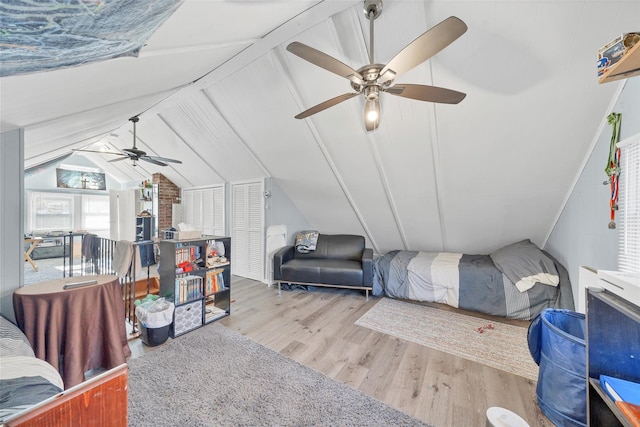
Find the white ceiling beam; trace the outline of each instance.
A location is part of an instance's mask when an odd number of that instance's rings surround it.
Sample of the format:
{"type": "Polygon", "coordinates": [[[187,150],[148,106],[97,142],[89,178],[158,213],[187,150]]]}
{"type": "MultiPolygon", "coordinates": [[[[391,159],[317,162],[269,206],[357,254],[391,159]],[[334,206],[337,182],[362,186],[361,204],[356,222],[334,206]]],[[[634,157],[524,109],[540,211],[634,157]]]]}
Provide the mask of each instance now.
{"type": "Polygon", "coordinates": [[[231,124],[227,118],[207,90],[202,90],[205,97],[212,107],[216,109],[221,118],[227,126],[230,131],[236,136],[238,141],[240,145],[256,164],[262,170],[266,177],[270,177],[272,176],[268,169],[260,159],[255,154],[247,144],[240,136],[238,132],[231,124]]]}
{"type": "Polygon", "coordinates": [[[201,157],[198,151],[172,126],[168,119],[159,114],[158,113],[158,118],[167,126],[176,137],[180,139],[191,152],[195,156],[200,158],[213,172],[219,176],[222,181],[227,182],[228,180],[205,158],[201,157]]]}

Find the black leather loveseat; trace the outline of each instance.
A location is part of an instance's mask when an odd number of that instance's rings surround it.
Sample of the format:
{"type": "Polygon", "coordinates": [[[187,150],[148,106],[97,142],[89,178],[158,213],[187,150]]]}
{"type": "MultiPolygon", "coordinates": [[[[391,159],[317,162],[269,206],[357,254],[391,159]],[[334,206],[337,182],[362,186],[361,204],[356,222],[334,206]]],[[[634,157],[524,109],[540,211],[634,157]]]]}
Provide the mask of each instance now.
{"type": "Polygon", "coordinates": [[[317,286],[339,287],[366,290],[366,297],[372,289],[373,279],[373,250],[365,247],[365,240],[363,236],[342,234],[338,235],[319,234],[316,245],[316,249],[307,253],[300,253],[295,246],[286,246],[277,251],[273,256],[274,268],[274,282],[278,282],[279,290],[282,283],[317,286]]]}

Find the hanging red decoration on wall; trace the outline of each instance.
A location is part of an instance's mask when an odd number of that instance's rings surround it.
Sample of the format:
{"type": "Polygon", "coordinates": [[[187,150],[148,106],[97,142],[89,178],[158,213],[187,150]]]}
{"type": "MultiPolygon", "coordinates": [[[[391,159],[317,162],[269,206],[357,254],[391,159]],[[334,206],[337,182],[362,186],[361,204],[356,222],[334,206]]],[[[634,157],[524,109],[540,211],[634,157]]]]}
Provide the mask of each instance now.
{"type": "Polygon", "coordinates": [[[612,127],[612,135],[610,145],[609,156],[605,170],[610,179],[604,183],[610,185],[611,190],[609,203],[610,211],[610,221],[608,225],[609,229],[616,229],[615,217],[615,213],[618,209],[618,188],[620,168],[620,160],[621,152],[617,145],[619,139],[619,135],[621,118],[621,114],[612,112],[607,117],[607,121],[612,127]]]}

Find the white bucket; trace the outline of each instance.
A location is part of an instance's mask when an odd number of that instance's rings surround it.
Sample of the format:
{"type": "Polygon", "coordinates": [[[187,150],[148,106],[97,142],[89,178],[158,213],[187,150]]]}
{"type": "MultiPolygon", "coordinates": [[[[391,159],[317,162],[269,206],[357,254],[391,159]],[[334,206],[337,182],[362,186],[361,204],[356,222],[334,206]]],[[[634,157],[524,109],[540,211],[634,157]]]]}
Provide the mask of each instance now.
{"type": "Polygon", "coordinates": [[[513,412],[504,408],[498,407],[490,407],[487,411],[486,415],[487,419],[486,427],[529,427],[529,424],[525,421],[519,416],[513,412]]]}

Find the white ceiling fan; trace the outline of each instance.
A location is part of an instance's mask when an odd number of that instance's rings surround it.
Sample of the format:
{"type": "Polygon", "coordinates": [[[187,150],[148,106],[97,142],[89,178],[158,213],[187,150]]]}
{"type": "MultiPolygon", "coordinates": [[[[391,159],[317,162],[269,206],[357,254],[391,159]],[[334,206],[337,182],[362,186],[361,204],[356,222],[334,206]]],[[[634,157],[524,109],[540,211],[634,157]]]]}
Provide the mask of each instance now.
{"type": "Polygon", "coordinates": [[[89,152],[103,154],[115,155],[120,157],[108,161],[113,162],[129,159],[133,160],[133,166],[136,166],[138,161],[141,160],[161,166],[168,166],[168,163],[183,163],[179,160],[156,156],[149,156],[146,152],[141,150],[136,147],[136,143],[137,139],[136,134],[136,124],[139,120],[139,116],[135,116],[129,119],[133,124],[133,147],[123,149],[124,152],[112,152],[83,149],[75,149],[71,151],[85,152],[89,152]]]}
{"type": "Polygon", "coordinates": [[[354,91],[337,96],[308,109],[295,116],[298,119],[303,119],[361,94],[365,96],[365,126],[368,131],[373,131],[378,127],[380,120],[380,94],[384,92],[398,96],[418,100],[438,103],[457,104],[465,98],[466,94],[449,89],[433,86],[414,84],[395,84],[395,79],[399,76],[432,57],[467,31],[467,25],[457,17],[451,16],[422,34],[403,49],[385,65],[374,63],[373,55],[374,39],[374,20],[379,17],[382,11],[382,0],[364,0],[364,12],[370,23],[370,41],[369,64],[355,70],[338,60],[318,50],[298,42],[292,42],[287,47],[288,51],[314,64],[349,80],[354,91]]]}

